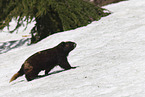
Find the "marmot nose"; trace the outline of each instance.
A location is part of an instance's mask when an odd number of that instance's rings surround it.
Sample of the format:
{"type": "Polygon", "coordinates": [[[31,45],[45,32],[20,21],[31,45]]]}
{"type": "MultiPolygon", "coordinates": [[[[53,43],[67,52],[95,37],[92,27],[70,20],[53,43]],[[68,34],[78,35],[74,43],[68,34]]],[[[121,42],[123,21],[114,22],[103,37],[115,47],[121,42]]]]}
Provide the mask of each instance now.
{"type": "Polygon", "coordinates": [[[77,44],[75,43],[73,45],[75,48],[77,44]]]}

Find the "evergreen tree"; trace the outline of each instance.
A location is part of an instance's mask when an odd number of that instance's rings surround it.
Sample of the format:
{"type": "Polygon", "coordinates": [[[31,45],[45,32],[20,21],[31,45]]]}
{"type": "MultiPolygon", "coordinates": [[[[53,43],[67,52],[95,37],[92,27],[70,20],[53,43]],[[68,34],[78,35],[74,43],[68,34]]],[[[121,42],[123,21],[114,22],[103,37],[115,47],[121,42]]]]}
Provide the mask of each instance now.
{"type": "Polygon", "coordinates": [[[15,29],[9,32],[11,32],[11,33],[23,24],[24,20],[25,22],[26,20],[27,24],[31,23],[32,19],[35,18],[36,24],[31,31],[32,38],[31,39],[31,43],[35,43],[39,41],[48,36],[57,32],[64,31],[77,28],[88,24],[95,20],[99,20],[100,18],[109,14],[104,12],[105,9],[98,7],[89,2],[81,0],[1,0],[0,3],[0,13],[0,29],[2,29],[6,26],[9,26],[10,21],[14,18],[18,19],[17,20],[17,24],[15,29]]]}

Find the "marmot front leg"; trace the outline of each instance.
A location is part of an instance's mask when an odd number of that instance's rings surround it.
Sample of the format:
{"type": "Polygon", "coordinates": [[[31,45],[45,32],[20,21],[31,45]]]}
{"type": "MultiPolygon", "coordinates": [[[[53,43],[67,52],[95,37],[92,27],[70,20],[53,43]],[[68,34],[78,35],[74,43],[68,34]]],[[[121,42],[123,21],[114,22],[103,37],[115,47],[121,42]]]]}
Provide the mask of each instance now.
{"type": "Polygon", "coordinates": [[[64,69],[67,70],[73,68],[73,66],[72,68],[67,60],[67,58],[62,58],[64,59],[59,60],[59,66],[64,69]]]}
{"type": "Polygon", "coordinates": [[[55,67],[54,66],[47,68],[45,71],[45,75],[49,75],[47,74],[55,67]]]}

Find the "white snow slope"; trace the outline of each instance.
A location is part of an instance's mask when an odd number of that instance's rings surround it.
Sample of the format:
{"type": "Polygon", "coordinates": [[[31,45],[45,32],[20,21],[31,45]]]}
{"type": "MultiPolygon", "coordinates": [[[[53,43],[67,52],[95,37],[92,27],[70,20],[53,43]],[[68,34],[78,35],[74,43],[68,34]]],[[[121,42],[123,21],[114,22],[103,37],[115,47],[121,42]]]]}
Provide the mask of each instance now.
{"type": "MultiPolygon", "coordinates": [[[[12,49],[5,53],[0,54],[0,97],[145,97],[145,0],[131,0],[113,4],[104,7],[113,12],[112,14],[99,20],[92,23],[85,27],[83,27],[73,30],[60,33],[50,36],[36,44],[30,46],[24,45],[18,48],[12,49]],[[9,82],[10,78],[18,71],[25,60],[31,55],[38,51],[53,47],[62,41],[73,41],[77,43],[77,47],[70,53],[68,57],[69,61],[72,66],[80,66],[75,69],[70,70],[57,73],[34,80],[30,82],[27,82],[24,76],[20,77],[16,80],[10,83],[9,82]]],[[[62,70],[60,67],[55,67],[51,72],[62,70]]],[[[7,35],[3,38],[5,36],[0,36],[1,39],[12,39],[7,35]]],[[[15,38],[16,39],[21,37],[17,37],[18,33],[15,38]]],[[[44,74],[43,70],[40,75],[44,74]]],[[[7,42],[7,40],[3,40],[3,42],[7,42]]]]}

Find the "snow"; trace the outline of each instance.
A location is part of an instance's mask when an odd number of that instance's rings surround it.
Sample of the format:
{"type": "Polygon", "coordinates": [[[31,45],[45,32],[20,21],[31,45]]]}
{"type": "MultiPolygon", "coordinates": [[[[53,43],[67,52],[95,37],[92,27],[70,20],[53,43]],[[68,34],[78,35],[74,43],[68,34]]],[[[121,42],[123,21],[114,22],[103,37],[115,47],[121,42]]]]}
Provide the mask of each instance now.
{"type": "MultiPolygon", "coordinates": [[[[112,14],[99,20],[92,23],[85,27],[78,28],[74,30],[68,31],[63,32],[52,35],[48,37],[36,44],[30,46],[26,46],[27,42],[23,43],[23,45],[19,45],[19,41],[23,39],[25,40],[28,38],[22,38],[22,33],[15,34],[17,33],[12,34],[1,32],[0,35],[0,48],[3,43],[7,43],[8,48],[1,49],[0,59],[0,97],[63,97],[144,97],[145,93],[145,45],[144,47],[145,41],[145,21],[145,0],[128,0],[116,4],[112,4],[104,7],[111,11],[112,14]],[[9,83],[10,78],[18,71],[25,60],[31,55],[38,51],[53,47],[62,41],[73,41],[77,43],[77,47],[69,54],[68,58],[71,66],[79,66],[75,69],[64,71],[60,71],[63,70],[59,67],[54,68],[51,72],[53,74],[31,81],[32,82],[27,82],[24,76],[20,77],[13,82],[9,83]],[[12,44],[12,48],[10,44],[13,40],[18,40],[12,44]],[[59,71],[61,72],[54,72],[59,71]]],[[[33,25],[33,24],[27,27],[30,29],[33,25]]],[[[40,75],[44,74],[43,70],[40,75]]]]}

